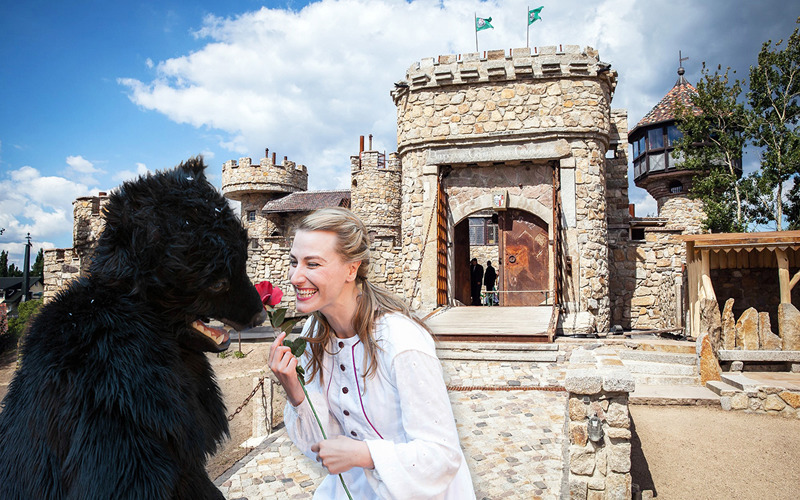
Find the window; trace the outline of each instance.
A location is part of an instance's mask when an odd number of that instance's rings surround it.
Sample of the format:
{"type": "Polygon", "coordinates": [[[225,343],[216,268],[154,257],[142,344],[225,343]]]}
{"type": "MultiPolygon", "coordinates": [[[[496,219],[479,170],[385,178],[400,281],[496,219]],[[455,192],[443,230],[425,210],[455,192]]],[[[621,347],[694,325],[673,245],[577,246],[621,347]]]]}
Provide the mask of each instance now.
{"type": "Polygon", "coordinates": [[[496,223],[492,223],[492,219],[488,217],[471,217],[469,220],[469,229],[470,245],[474,246],[485,245],[498,245],[498,227],[496,223]]]}
{"type": "Polygon", "coordinates": [[[256,211],[254,210],[252,210],[247,212],[247,220],[248,222],[252,222],[256,221],[256,211]]]}
{"type": "Polygon", "coordinates": [[[668,140],[668,146],[674,146],[676,142],[677,142],[682,138],[682,134],[675,125],[671,125],[667,128],[668,140]]]}
{"type": "Polygon", "coordinates": [[[656,129],[652,129],[647,132],[648,140],[648,150],[659,149],[664,147],[664,139],[663,128],[658,128],[656,129]]]}
{"type": "Polygon", "coordinates": [[[640,240],[645,240],[645,232],[644,228],[640,227],[632,227],[631,230],[631,240],[637,241],[640,240]]]}
{"type": "Polygon", "coordinates": [[[675,194],[679,194],[683,192],[683,186],[681,182],[676,180],[672,181],[669,185],[669,189],[670,193],[675,194]]]}

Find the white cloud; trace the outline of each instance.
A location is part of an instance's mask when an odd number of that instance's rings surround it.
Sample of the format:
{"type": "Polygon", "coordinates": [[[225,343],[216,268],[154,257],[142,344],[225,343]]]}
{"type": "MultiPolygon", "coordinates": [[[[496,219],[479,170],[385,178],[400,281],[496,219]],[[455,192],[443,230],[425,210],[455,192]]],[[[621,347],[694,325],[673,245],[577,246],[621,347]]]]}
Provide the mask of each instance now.
{"type": "Polygon", "coordinates": [[[144,163],[136,162],[136,170],[125,170],[117,171],[112,177],[115,183],[119,184],[125,181],[134,179],[149,172],[149,170],[144,163]]]}
{"type": "Polygon", "coordinates": [[[42,176],[38,170],[29,166],[24,167],[6,173],[5,178],[0,179],[0,226],[6,229],[0,242],[0,248],[9,252],[12,261],[19,262],[22,258],[26,235],[30,232],[35,249],[54,247],[52,241],[69,239],[72,232],[72,202],[78,197],[89,195],[98,190],[62,177],[50,176],[42,176]]]}
{"type": "Polygon", "coordinates": [[[85,184],[95,184],[98,182],[93,174],[99,174],[104,172],[100,169],[96,168],[93,163],[79,155],[77,156],[69,156],[66,158],[66,162],[69,167],[67,171],[69,175],[76,177],[79,182],[85,184]]]}

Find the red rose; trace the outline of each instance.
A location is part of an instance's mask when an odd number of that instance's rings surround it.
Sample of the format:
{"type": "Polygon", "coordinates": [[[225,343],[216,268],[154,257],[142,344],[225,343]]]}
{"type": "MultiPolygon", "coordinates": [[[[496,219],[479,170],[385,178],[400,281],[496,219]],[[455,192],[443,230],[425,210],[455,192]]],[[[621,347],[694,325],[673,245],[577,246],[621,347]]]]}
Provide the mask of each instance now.
{"type": "Polygon", "coordinates": [[[274,287],[269,281],[263,281],[256,284],[255,287],[259,294],[263,304],[266,306],[274,307],[275,305],[279,304],[283,296],[283,292],[278,288],[274,287]]]}

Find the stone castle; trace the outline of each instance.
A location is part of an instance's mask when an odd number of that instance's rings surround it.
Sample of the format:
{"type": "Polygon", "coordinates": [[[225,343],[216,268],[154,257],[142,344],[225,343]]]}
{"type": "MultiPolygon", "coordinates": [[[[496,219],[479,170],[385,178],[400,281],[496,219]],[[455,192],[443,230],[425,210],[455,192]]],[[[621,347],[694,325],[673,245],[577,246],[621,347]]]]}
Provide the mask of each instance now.
{"type": "MultiPolygon", "coordinates": [[[[292,306],[294,298],[286,277],[292,226],[308,211],[325,206],[348,206],[366,222],[373,240],[373,279],[404,297],[421,316],[443,306],[469,304],[468,261],[472,256],[491,257],[498,269],[501,305],[543,305],[561,308],[564,333],[571,333],[575,324],[602,334],[617,324],[627,329],[680,329],[685,323],[686,286],[684,246],[677,235],[700,232],[701,208],[686,196],[690,178],[667,160],[659,169],[656,150],[637,140],[633,145],[636,181],[657,197],[659,217],[636,218],[628,199],[628,124],[626,111],[611,108],[618,75],[593,49],[568,45],[426,58],[412,65],[390,93],[397,109],[397,153],[384,154],[361,142],[358,153],[350,158],[351,182],[350,191],[308,191],[308,169],[285,158],[279,165],[268,149],[258,164],[245,157],[222,165],[222,193],[241,204],[241,216],[251,236],[249,270],[253,282],[268,279],[288,292],[285,300],[292,306]]],[[[102,226],[102,196],[75,200],[74,248],[46,251],[46,298],[85,267],[92,244],[102,226]]],[[[668,113],[657,114],[676,99],[686,99],[682,81],[631,131],[634,138],[664,125],[661,155],[671,161],[668,113]]]]}

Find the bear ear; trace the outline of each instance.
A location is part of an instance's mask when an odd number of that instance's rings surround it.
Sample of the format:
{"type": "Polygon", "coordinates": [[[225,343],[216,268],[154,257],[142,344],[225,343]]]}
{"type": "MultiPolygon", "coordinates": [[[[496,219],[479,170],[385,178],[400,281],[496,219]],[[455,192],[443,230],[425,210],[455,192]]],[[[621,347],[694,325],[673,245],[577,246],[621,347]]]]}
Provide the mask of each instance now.
{"type": "Polygon", "coordinates": [[[196,179],[205,179],[204,171],[206,167],[204,163],[202,155],[197,155],[199,156],[191,158],[184,162],[180,164],[178,168],[186,173],[196,179]]]}

